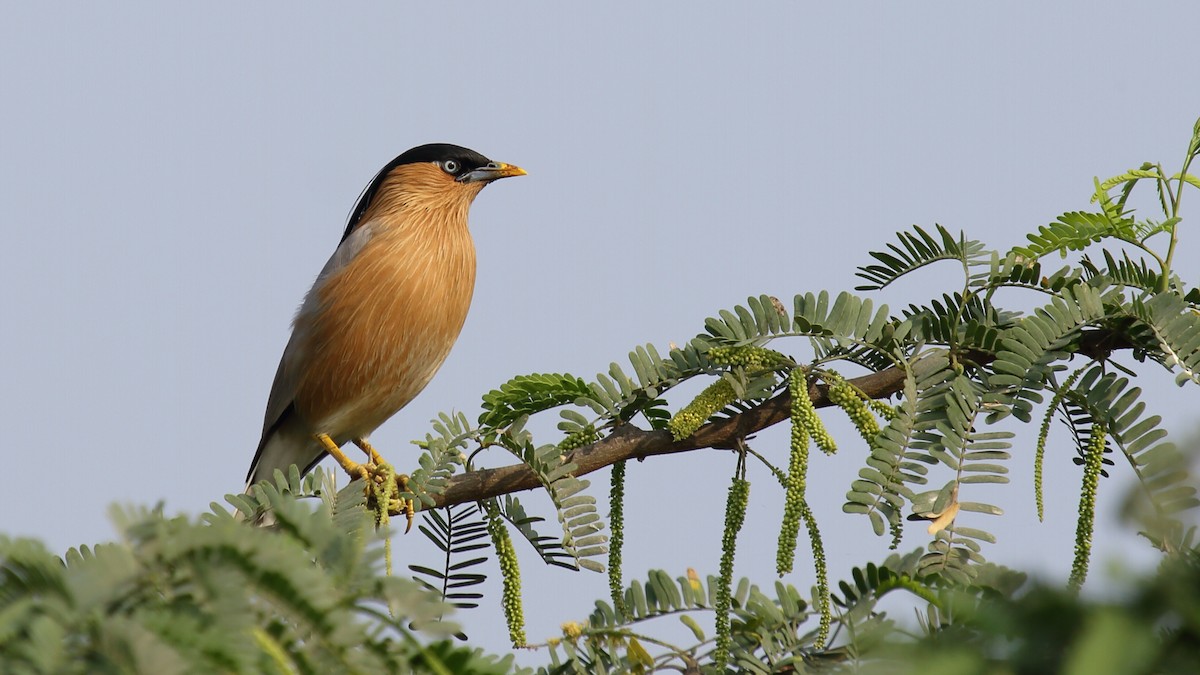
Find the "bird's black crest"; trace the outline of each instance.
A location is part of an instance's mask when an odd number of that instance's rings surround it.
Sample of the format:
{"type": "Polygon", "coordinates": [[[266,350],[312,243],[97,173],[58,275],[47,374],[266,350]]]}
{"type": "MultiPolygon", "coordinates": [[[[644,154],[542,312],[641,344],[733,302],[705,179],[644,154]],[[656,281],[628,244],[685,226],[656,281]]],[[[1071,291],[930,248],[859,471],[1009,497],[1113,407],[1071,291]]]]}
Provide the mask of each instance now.
{"type": "Polygon", "coordinates": [[[460,166],[458,174],[470,171],[489,164],[491,160],[470,149],[452,144],[435,143],[418,146],[402,153],[382,168],[364,189],[350,215],[342,240],[346,239],[355,228],[371,204],[382,182],[391,171],[400,165],[428,162],[439,162],[447,160],[456,160],[460,166]]]}

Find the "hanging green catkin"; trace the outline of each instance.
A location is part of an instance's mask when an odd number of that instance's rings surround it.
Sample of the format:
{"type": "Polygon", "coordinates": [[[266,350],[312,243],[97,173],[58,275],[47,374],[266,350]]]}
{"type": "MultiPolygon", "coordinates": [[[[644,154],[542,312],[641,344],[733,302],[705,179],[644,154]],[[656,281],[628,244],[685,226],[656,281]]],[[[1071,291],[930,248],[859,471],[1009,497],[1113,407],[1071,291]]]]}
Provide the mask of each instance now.
{"type": "Polygon", "coordinates": [[[622,555],[624,534],[623,517],[624,490],[626,463],[622,461],[612,465],[610,483],[610,505],[609,526],[610,530],[608,568],[610,592],[614,609],[618,616],[628,618],[628,613],[624,603],[622,563],[622,555]]]}
{"type": "Polygon", "coordinates": [[[707,387],[694,399],[676,414],[667,424],[675,440],[681,440],[690,436],[712,416],[736,400],[736,395],[730,382],[722,378],[707,387]]]}
{"type": "Polygon", "coordinates": [[[805,431],[819,449],[828,455],[836,454],[837,449],[835,441],[826,429],[810,397],[807,380],[807,370],[798,366],[789,373],[789,393],[791,397],[791,413],[794,430],[797,419],[805,431]]]}
{"type": "MultiPolygon", "coordinates": [[[[382,474],[382,481],[377,481],[368,476],[368,488],[374,507],[375,524],[377,529],[383,529],[388,526],[390,519],[390,511],[393,507],[399,510],[403,505],[398,497],[398,487],[395,471],[392,465],[386,462],[375,469],[382,474]]],[[[392,576],[393,564],[392,538],[389,530],[384,539],[385,553],[385,576],[392,576]]],[[[411,510],[410,515],[409,525],[411,528],[411,510]]]]}
{"type": "Polygon", "coordinates": [[[1074,558],[1069,579],[1069,587],[1078,591],[1085,581],[1088,571],[1095,517],[1096,496],[1103,463],[1103,455],[1106,444],[1106,427],[1101,423],[1097,422],[1092,425],[1090,437],[1085,451],[1083,476],[1076,535],[1074,558]]]}
{"type": "Polygon", "coordinates": [[[1046,443],[1054,413],[1061,404],[1063,400],[1073,387],[1075,382],[1083,372],[1085,368],[1079,368],[1068,377],[1058,388],[1048,406],[1040,428],[1035,449],[1034,468],[1034,482],[1035,500],[1039,521],[1043,521],[1044,511],[1043,484],[1043,467],[1046,443]]]}
{"type": "Polygon", "coordinates": [[[820,613],[820,623],[818,633],[814,641],[813,650],[818,651],[823,649],[828,638],[832,620],[827,563],[822,540],[815,518],[805,501],[802,509],[801,516],[805,523],[809,535],[813,556],[816,585],[817,606],[820,613]]]}
{"type": "Polygon", "coordinates": [[[898,407],[883,400],[871,399],[867,399],[866,403],[868,407],[886,421],[890,421],[896,418],[899,414],[898,407]]]}
{"type": "Polygon", "coordinates": [[[808,444],[811,433],[808,426],[816,415],[808,390],[806,371],[802,368],[795,368],[789,375],[788,387],[791,398],[791,421],[789,466],[785,478],[785,502],[777,546],[777,572],[781,577],[793,570],[800,520],[805,504],[806,478],[809,451],[808,444]]]}
{"type": "Polygon", "coordinates": [[[824,378],[829,383],[828,395],[830,402],[841,408],[870,447],[874,447],[876,437],[880,431],[880,426],[858,390],[841,376],[830,371],[824,378]]]}
{"type": "Polygon", "coordinates": [[[714,665],[718,670],[722,670],[729,657],[729,647],[731,643],[729,614],[731,605],[732,579],[737,536],[743,524],[747,506],[750,484],[742,478],[735,476],[727,496],[725,523],[722,540],[722,552],[716,601],[715,642],[714,665]]]}
{"type": "Polygon", "coordinates": [[[497,508],[492,506],[487,509],[487,529],[493,544],[503,579],[502,606],[513,647],[517,649],[526,645],[525,622],[523,614],[519,565],[515,551],[507,529],[497,508]]]}

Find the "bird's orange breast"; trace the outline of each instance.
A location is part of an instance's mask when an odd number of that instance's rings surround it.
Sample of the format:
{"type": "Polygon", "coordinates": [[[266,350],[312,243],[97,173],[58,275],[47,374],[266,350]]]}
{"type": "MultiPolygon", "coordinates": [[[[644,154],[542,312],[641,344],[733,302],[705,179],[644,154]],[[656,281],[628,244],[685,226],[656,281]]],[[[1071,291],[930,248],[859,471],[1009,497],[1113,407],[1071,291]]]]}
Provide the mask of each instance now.
{"type": "Polygon", "coordinates": [[[412,399],[427,385],[450,351],[466,319],[474,287],[476,254],[466,224],[466,203],[453,217],[422,223],[421,213],[411,214],[402,227],[383,224],[352,261],[313,288],[318,302],[301,347],[305,369],[297,375],[295,407],[316,432],[328,433],[339,442],[367,435],[412,399]]]}

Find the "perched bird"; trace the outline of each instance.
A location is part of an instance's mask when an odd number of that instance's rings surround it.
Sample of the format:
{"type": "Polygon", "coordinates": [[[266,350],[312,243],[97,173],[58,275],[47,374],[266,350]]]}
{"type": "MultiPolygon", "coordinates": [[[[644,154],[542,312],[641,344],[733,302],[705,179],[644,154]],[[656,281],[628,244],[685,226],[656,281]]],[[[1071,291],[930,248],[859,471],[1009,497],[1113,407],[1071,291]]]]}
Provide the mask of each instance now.
{"type": "Polygon", "coordinates": [[[484,186],[497,179],[526,174],[520,167],[493,161],[469,149],[449,144],[428,144],[408,150],[383,167],[364,190],[352,212],[339,245],[318,276],[294,318],[292,334],[281,358],[268,401],[261,440],[247,476],[247,487],[295,464],[305,474],[329,452],[348,470],[353,470],[339,446],[354,441],[376,464],[381,460],[366,440],[373,431],[413,399],[425,387],[446,358],[465,321],[473,293],[476,268],[474,245],[468,230],[468,208],[484,186]]]}

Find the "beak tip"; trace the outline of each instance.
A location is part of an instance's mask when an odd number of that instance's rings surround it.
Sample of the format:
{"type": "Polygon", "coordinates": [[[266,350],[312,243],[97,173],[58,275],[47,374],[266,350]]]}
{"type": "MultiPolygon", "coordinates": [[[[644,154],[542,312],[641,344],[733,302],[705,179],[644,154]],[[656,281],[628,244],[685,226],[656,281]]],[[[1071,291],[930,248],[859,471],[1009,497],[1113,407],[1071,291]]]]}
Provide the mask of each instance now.
{"type": "Polygon", "coordinates": [[[488,165],[462,175],[456,179],[459,182],[492,182],[500,179],[527,175],[527,171],[518,166],[499,162],[493,162],[488,165]]]}

